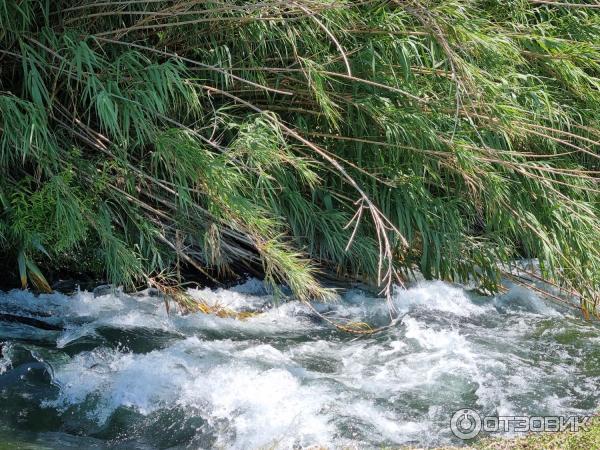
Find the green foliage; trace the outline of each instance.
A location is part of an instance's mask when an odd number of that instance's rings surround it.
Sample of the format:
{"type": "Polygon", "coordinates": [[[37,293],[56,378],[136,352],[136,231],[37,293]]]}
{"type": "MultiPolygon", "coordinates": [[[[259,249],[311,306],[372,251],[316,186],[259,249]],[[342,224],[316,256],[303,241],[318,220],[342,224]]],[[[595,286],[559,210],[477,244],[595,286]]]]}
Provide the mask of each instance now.
{"type": "Polygon", "coordinates": [[[40,262],[57,266],[91,250],[110,280],[132,286],[182,261],[210,274],[259,265],[272,283],[286,283],[303,299],[328,296],[317,280],[317,272],[328,271],[382,285],[388,295],[392,282],[418,268],[428,277],[462,281],[472,279],[493,290],[498,288],[503,264],[522,257],[539,259],[543,276],[580,295],[586,311],[595,311],[600,283],[600,222],[598,201],[600,89],[600,11],[587,5],[519,0],[425,0],[353,2],[340,0],[119,2],[0,0],[0,248],[10,256],[23,251],[40,262]]]}

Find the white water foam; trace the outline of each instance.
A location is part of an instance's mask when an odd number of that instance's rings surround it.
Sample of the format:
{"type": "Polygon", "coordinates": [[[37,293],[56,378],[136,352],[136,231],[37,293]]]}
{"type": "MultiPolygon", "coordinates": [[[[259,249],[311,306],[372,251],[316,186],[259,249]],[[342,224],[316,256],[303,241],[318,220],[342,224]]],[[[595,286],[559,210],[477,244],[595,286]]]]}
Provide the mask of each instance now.
{"type": "MultiPolygon", "coordinates": [[[[453,410],[471,406],[486,414],[548,413],[588,410],[581,406],[590,395],[600,399],[599,376],[581,376],[586,350],[579,342],[569,345],[560,327],[574,328],[564,315],[532,294],[513,289],[508,295],[492,298],[475,297],[458,286],[440,282],[422,282],[407,290],[395,290],[394,301],[402,316],[396,326],[374,337],[354,338],[332,330],[299,302],[276,303],[259,281],[253,280],[233,289],[193,289],[190,294],[205,301],[240,311],[264,311],[244,321],[197,314],[185,316],[166,313],[162,300],[146,295],[129,296],[116,293],[97,297],[85,292],[68,297],[57,294],[37,297],[16,291],[0,298],[0,305],[14,305],[64,318],[65,332],[54,332],[58,351],[85,340],[96,342],[96,348],[51,360],[53,383],[60,388],[56,397],[43,399],[43,407],[58,410],[62,415],[82,414],[101,426],[123,407],[147,416],[176,408],[189,417],[200,417],[207,426],[200,431],[213,437],[215,446],[240,449],[265,447],[280,448],[319,446],[360,448],[408,444],[429,445],[452,442],[447,425],[453,410]],[[148,348],[134,353],[111,339],[110,329],[169,334],[170,340],[158,340],[148,348]]],[[[385,320],[388,313],[386,303],[354,289],[340,303],[316,306],[334,320],[385,320]]],[[[576,329],[598,339],[598,329],[585,324],[576,329]]]]}

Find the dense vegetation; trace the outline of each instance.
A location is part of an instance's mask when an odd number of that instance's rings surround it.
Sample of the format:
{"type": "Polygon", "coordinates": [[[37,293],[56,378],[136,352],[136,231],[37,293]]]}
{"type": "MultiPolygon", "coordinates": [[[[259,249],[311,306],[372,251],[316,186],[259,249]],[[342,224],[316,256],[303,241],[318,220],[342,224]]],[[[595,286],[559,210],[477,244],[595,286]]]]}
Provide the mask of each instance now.
{"type": "Polygon", "coordinates": [[[542,276],[580,294],[585,311],[594,311],[600,279],[600,226],[598,186],[600,135],[600,9],[591,2],[542,0],[217,0],[93,0],[0,0],[0,247],[4,258],[19,266],[23,279],[45,289],[44,267],[76,267],[95,272],[113,282],[133,286],[172,272],[183,263],[215,278],[245,267],[263,270],[267,280],[288,285],[302,299],[327,296],[317,275],[324,272],[371,281],[389,295],[392,284],[417,267],[427,277],[457,280],[473,279],[489,290],[497,290],[504,264],[521,257],[539,258],[542,276]]]}

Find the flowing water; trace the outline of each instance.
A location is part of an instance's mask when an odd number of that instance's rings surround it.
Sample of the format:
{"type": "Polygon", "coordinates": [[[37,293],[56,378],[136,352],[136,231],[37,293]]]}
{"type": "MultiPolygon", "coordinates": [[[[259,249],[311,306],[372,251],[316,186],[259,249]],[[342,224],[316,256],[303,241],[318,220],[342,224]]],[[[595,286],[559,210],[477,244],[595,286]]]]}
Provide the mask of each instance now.
{"type": "MultiPolygon", "coordinates": [[[[111,292],[101,295],[83,292],[70,296],[58,294],[36,296],[19,290],[0,295],[0,342],[4,342],[0,362],[0,443],[29,448],[238,448],[299,448],[314,445],[332,448],[379,448],[383,446],[461,444],[449,431],[449,418],[458,408],[471,407],[483,415],[585,415],[596,411],[600,397],[600,327],[516,287],[499,297],[480,297],[458,286],[440,282],[423,282],[393,297],[401,317],[395,326],[375,336],[359,338],[333,330],[299,302],[275,303],[258,280],[252,280],[231,289],[189,291],[195,296],[241,311],[263,312],[244,321],[197,314],[167,314],[162,300],[147,293],[128,295],[111,292]],[[45,322],[47,330],[6,320],[7,314],[26,316],[45,322]]],[[[316,306],[325,315],[336,320],[385,324],[389,316],[385,302],[358,290],[350,290],[338,303],[316,306]]]]}

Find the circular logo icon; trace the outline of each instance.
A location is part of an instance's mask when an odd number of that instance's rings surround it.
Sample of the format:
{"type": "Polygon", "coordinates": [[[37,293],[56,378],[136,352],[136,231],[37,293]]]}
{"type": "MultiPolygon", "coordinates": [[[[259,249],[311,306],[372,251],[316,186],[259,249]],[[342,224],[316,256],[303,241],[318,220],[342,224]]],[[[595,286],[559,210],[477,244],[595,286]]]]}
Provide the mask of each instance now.
{"type": "Polygon", "coordinates": [[[480,415],[475,411],[470,409],[462,409],[455,412],[451,419],[450,426],[452,433],[457,437],[464,440],[473,438],[477,436],[481,430],[482,427],[480,415]]]}

